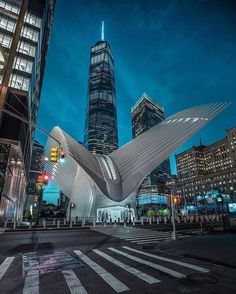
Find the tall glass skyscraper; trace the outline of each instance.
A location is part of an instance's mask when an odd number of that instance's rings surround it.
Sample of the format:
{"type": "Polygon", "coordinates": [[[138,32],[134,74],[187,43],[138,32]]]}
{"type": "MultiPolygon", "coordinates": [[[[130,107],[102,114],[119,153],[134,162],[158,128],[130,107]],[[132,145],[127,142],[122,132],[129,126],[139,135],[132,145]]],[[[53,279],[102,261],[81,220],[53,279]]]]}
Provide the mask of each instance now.
{"type": "MultiPolygon", "coordinates": [[[[170,176],[170,166],[169,159],[162,162],[154,171],[145,178],[140,187],[138,193],[138,199],[137,197],[138,206],[142,208],[143,204],[147,204],[150,206],[157,204],[166,204],[166,200],[163,195],[167,194],[168,190],[165,184],[167,180],[170,176]]],[[[134,138],[151,128],[165,119],[164,108],[155,101],[149,97],[145,92],[133,107],[131,111],[132,119],[132,134],[134,138]]],[[[142,212],[146,209],[143,207],[142,212]]]]}
{"type": "Polygon", "coordinates": [[[104,33],[102,32],[101,40],[91,47],[90,54],[90,61],[88,93],[88,101],[86,115],[84,142],[85,147],[94,154],[109,154],[118,148],[117,112],[116,111],[115,85],[114,68],[114,62],[113,57],[109,43],[104,40],[104,33]]]}

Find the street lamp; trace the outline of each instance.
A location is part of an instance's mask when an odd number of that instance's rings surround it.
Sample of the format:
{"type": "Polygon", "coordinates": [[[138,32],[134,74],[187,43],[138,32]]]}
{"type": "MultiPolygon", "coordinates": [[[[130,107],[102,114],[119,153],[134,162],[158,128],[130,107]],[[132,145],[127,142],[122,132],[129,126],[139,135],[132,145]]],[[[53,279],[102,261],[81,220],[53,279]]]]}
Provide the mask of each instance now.
{"type": "Polygon", "coordinates": [[[71,222],[71,209],[75,207],[75,204],[70,202],[69,207],[70,211],[69,209],[69,222],[71,222]]]}
{"type": "Polygon", "coordinates": [[[171,216],[172,220],[172,239],[175,240],[177,239],[176,231],[175,218],[175,210],[173,198],[173,190],[175,183],[174,181],[170,181],[165,184],[170,188],[171,194],[171,204],[172,218],[171,216]]]}

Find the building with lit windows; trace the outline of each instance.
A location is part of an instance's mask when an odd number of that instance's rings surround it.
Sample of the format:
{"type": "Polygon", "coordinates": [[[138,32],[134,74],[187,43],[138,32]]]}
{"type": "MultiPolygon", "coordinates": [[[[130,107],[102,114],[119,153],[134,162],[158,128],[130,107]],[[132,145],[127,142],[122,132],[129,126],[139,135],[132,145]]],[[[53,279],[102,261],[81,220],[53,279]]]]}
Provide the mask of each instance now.
{"type": "Polygon", "coordinates": [[[40,205],[42,201],[42,192],[44,191],[40,190],[40,191],[36,189],[36,184],[38,180],[38,177],[43,174],[44,168],[44,148],[38,141],[34,141],[33,146],[30,169],[29,174],[27,187],[26,192],[26,200],[25,207],[28,208],[33,207],[37,207],[38,210],[40,210],[40,205]]]}
{"type": "MultiPolygon", "coordinates": [[[[8,145],[8,140],[13,140],[20,147],[20,152],[17,161],[21,163],[22,170],[26,181],[28,177],[30,165],[32,149],[33,145],[34,129],[27,124],[12,116],[6,113],[8,111],[25,118],[32,123],[36,122],[37,117],[44,70],[51,31],[52,25],[55,2],[54,0],[0,0],[0,101],[0,107],[5,109],[5,113],[1,113],[0,122],[0,133],[1,143],[8,145]]],[[[0,201],[12,202],[17,210],[17,206],[10,191],[10,183],[8,180],[8,187],[5,187],[7,168],[1,175],[2,190],[6,191],[1,196],[0,201]]],[[[21,199],[25,200],[25,194],[21,199]]],[[[19,213],[14,216],[20,217],[19,213]]],[[[5,212],[1,211],[0,215],[5,212]]]]}
{"type": "Polygon", "coordinates": [[[91,47],[90,54],[90,61],[88,93],[88,101],[86,113],[86,117],[84,139],[84,146],[94,154],[108,154],[117,149],[118,145],[117,115],[116,108],[115,80],[114,73],[114,62],[113,57],[109,43],[104,40],[104,30],[102,33],[101,40],[91,47]]]}
{"type": "Polygon", "coordinates": [[[201,143],[199,146],[195,146],[177,155],[176,156],[177,171],[178,175],[177,193],[181,195],[185,201],[190,202],[194,201],[195,196],[200,195],[204,195],[208,192],[216,188],[220,189],[222,193],[229,195],[232,197],[236,197],[236,127],[226,130],[226,136],[225,138],[214,143],[206,146],[201,143]]]}
{"type": "MultiPolygon", "coordinates": [[[[145,212],[149,207],[165,205],[167,204],[166,197],[165,195],[169,193],[169,191],[165,183],[170,177],[170,166],[169,159],[165,159],[162,163],[151,172],[144,180],[140,186],[138,193],[137,202],[137,206],[141,214],[145,212]]],[[[132,124],[132,132],[133,138],[135,138],[157,124],[161,122],[165,119],[164,108],[151,98],[144,92],[135,105],[131,108],[132,124]]]]}

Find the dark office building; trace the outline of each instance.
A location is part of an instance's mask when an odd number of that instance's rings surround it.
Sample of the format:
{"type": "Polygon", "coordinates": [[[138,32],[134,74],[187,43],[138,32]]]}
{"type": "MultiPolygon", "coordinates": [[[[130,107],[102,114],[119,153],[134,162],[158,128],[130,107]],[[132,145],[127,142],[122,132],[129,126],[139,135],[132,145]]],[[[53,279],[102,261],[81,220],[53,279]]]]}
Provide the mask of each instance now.
{"type": "Polygon", "coordinates": [[[30,169],[29,174],[28,183],[26,193],[26,203],[25,207],[30,208],[31,205],[36,207],[40,210],[40,205],[42,201],[42,190],[40,191],[39,192],[36,188],[36,184],[38,180],[38,178],[42,173],[44,170],[44,148],[38,141],[34,141],[33,146],[30,169]]]}
{"type": "MultiPolygon", "coordinates": [[[[170,169],[169,158],[160,164],[151,174],[147,176],[141,185],[139,189],[137,201],[138,206],[142,206],[144,204],[166,204],[165,198],[159,196],[161,195],[165,195],[169,192],[166,186],[166,182],[170,177],[170,169]]],[[[151,99],[145,92],[138,101],[132,108],[131,112],[132,118],[132,134],[134,138],[143,133],[152,127],[164,120],[165,117],[164,112],[164,108],[160,106],[157,102],[151,99]]]]}
{"type": "Polygon", "coordinates": [[[114,62],[110,46],[108,42],[104,40],[103,35],[101,40],[91,47],[90,54],[89,84],[88,87],[88,102],[87,106],[85,127],[84,142],[85,147],[93,153],[100,154],[108,154],[117,149],[118,145],[117,115],[116,108],[114,66],[114,62]]]}
{"type": "MultiPolygon", "coordinates": [[[[13,113],[20,116],[33,123],[36,122],[45,65],[52,25],[55,1],[51,0],[0,0],[0,82],[1,86],[0,91],[0,106],[13,113]]],[[[19,153],[16,157],[16,162],[21,162],[22,174],[25,178],[25,186],[29,174],[30,163],[33,144],[34,133],[34,129],[27,124],[5,113],[0,113],[0,132],[1,144],[5,144],[9,150],[14,150],[14,154],[19,151],[19,153]]],[[[22,212],[16,213],[18,210],[17,198],[21,197],[21,207],[25,197],[25,187],[21,190],[24,191],[24,195],[19,196],[17,189],[14,193],[9,191],[11,182],[5,174],[12,174],[10,165],[6,165],[6,170],[1,173],[3,187],[2,188],[5,192],[0,197],[0,206],[2,201],[6,201],[15,206],[14,217],[19,218],[22,212]],[[5,196],[5,200],[1,199],[5,196]]]]}

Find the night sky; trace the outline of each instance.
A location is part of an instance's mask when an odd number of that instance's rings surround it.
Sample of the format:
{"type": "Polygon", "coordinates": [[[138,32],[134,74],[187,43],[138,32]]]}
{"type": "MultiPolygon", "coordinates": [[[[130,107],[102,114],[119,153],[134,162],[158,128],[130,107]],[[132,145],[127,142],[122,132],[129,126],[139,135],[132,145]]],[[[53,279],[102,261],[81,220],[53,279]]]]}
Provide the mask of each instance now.
{"type": "MultiPolygon", "coordinates": [[[[193,145],[198,145],[200,136],[205,144],[209,144],[225,136],[225,129],[236,126],[236,1],[208,1],[188,0],[184,1],[118,0],[57,0],[52,34],[48,54],[37,124],[49,132],[57,124],[77,140],[83,141],[83,137],[87,94],[90,47],[100,39],[101,20],[105,20],[105,39],[110,43],[115,61],[116,91],[119,135],[119,146],[131,140],[131,120],[130,109],[144,91],[165,108],[166,116],[190,107],[211,102],[231,101],[233,104],[176,152],[180,152],[193,145]]],[[[36,132],[36,138],[44,145],[46,137],[36,132]]],[[[174,173],[175,167],[172,155],[171,166],[174,173]]]]}

